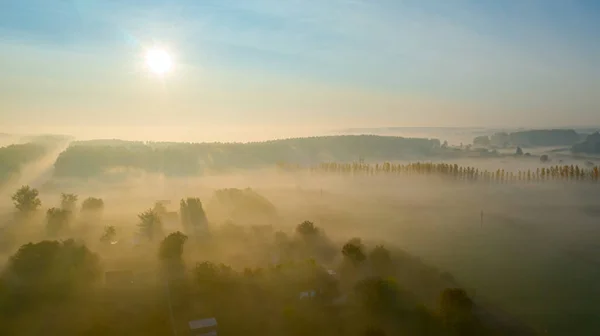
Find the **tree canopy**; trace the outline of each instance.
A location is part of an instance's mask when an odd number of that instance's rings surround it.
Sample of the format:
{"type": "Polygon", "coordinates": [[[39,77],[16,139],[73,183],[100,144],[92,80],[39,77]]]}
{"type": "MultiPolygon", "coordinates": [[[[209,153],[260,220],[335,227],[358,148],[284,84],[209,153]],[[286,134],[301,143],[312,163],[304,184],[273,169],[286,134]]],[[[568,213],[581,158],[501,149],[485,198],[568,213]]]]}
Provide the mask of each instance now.
{"type": "Polygon", "coordinates": [[[68,193],[62,193],[61,196],[61,208],[72,213],[76,210],[77,205],[78,197],[76,194],[68,193]]]}
{"type": "Polygon", "coordinates": [[[1,185],[12,177],[17,176],[25,164],[33,162],[39,159],[47,152],[47,148],[41,144],[33,143],[27,143],[25,144],[16,144],[4,147],[0,147],[0,185],[1,185]]]}
{"type": "Polygon", "coordinates": [[[23,213],[29,213],[34,211],[38,209],[41,205],[41,201],[38,196],[39,196],[38,190],[29,186],[22,186],[11,197],[13,202],[16,209],[23,213]]]}
{"type": "Polygon", "coordinates": [[[81,211],[84,212],[99,212],[103,210],[104,206],[104,201],[100,198],[88,197],[82,202],[81,211]]]}
{"type": "Polygon", "coordinates": [[[367,155],[372,159],[397,159],[412,155],[426,155],[434,152],[440,148],[440,140],[367,135],[352,136],[329,136],[278,140],[249,143],[205,143],[133,142],[118,140],[87,141],[73,142],[67,150],[61,153],[55,163],[55,175],[66,177],[88,177],[101,175],[115,168],[131,168],[153,173],[162,173],[168,176],[188,176],[197,175],[207,171],[221,171],[242,168],[255,168],[274,165],[280,162],[310,163],[324,160],[354,160],[359,156],[367,155]]]}
{"type": "Polygon", "coordinates": [[[148,209],[138,215],[139,221],[138,227],[142,236],[151,241],[155,239],[160,237],[163,233],[162,222],[159,214],[152,209],[148,209]]]}
{"type": "Polygon", "coordinates": [[[86,246],[76,243],[73,239],[62,242],[54,241],[42,241],[38,243],[29,243],[24,245],[10,258],[4,274],[8,285],[16,296],[25,296],[30,300],[36,300],[48,298],[61,298],[75,291],[88,287],[97,280],[101,271],[98,256],[88,250],[86,246]]]}
{"type": "Polygon", "coordinates": [[[168,236],[164,238],[160,245],[159,254],[160,259],[165,260],[181,260],[183,251],[184,244],[189,237],[178,231],[168,235],[168,236]]]}

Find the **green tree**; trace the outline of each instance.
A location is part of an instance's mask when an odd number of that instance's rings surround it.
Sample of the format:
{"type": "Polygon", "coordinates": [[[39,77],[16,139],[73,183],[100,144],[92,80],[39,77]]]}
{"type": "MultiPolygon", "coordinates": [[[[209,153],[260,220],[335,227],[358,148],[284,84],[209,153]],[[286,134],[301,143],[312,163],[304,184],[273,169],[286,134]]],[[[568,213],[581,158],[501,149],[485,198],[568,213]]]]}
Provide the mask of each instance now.
{"type": "Polygon", "coordinates": [[[473,302],[468,296],[465,290],[458,288],[447,288],[440,294],[439,307],[442,317],[446,323],[455,326],[460,326],[469,323],[472,319],[473,302]]]}
{"type": "Polygon", "coordinates": [[[208,230],[208,221],[202,204],[199,198],[191,198],[183,199],[180,202],[180,218],[183,228],[191,232],[198,233],[208,230]]]}
{"type": "Polygon", "coordinates": [[[158,236],[162,234],[162,222],[159,215],[152,209],[149,209],[138,215],[140,221],[138,225],[141,235],[151,241],[158,236]]]}
{"type": "Polygon", "coordinates": [[[315,226],[313,222],[309,221],[304,221],[296,227],[296,232],[303,237],[313,237],[317,235],[319,233],[319,229],[315,226]]]}
{"type": "Polygon", "coordinates": [[[391,270],[391,264],[392,260],[390,252],[382,245],[378,245],[369,253],[368,258],[375,272],[381,275],[387,273],[391,270]]]}
{"type": "Polygon", "coordinates": [[[517,147],[515,154],[515,155],[520,156],[524,155],[523,154],[523,151],[521,147],[517,147]]]}
{"type": "Polygon", "coordinates": [[[54,236],[60,233],[65,231],[68,227],[69,223],[69,218],[70,212],[64,209],[55,207],[47,210],[46,215],[46,226],[47,232],[50,236],[54,236]]]}
{"type": "Polygon", "coordinates": [[[68,193],[70,194],[62,193],[61,196],[61,208],[72,213],[75,211],[77,205],[78,197],[76,194],[68,193]]]}
{"type": "Polygon", "coordinates": [[[160,202],[156,202],[153,208],[154,212],[155,212],[162,218],[166,215],[168,211],[164,203],[165,202],[158,201],[160,202]]]}
{"type": "Polygon", "coordinates": [[[170,234],[164,238],[160,245],[159,252],[159,258],[162,260],[181,260],[183,251],[184,244],[188,238],[186,235],[178,231],[170,234]]]}
{"type": "Polygon", "coordinates": [[[4,274],[9,280],[8,285],[12,294],[20,296],[22,302],[28,302],[50,298],[61,298],[82,289],[89,288],[99,277],[101,271],[98,257],[83,245],[76,243],[73,239],[62,242],[54,241],[44,241],[37,243],[29,243],[24,245],[10,258],[4,274]]]}
{"type": "Polygon", "coordinates": [[[353,238],[346,243],[342,248],[342,253],[345,258],[350,261],[355,265],[362,263],[366,258],[364,250],[364,246],[360,238],[353,238]]]}
{"type": "Polygon", "coordinates": [[[15,207],[22,213],[29,213],[34,211],[38,209],[41,205],[41,201],[38,196],[39,194],[38,190],[29,186],[22,186],[11,197],[15,207]]]}
{"type": "Polygon", "coordinates": [[[376,276],[377,277],[369,277],[358,282],[355,287],[355,293],[361,306],[365,309],[368,314],[372,316],[387,317],[394,317],[400,310],[404,308],[405,303],[401,302],[401,297],[399,287],[393,278],[384,278],[376,276]]]}
{"type": "Polygon", "coordinates": [[[101,212],[104,208],[104,202],[101,198],[87,197],[82,203],[81,211],[84,212],[101,212]]]}
{"type": "Polygon", "coordinates": [[[106,243],[110,243],[115,241],[116,239],[117,234],[116,229],[114,226],[109,226],[105,227],[104,231],[100,239],[101,242],[106,243]]]}

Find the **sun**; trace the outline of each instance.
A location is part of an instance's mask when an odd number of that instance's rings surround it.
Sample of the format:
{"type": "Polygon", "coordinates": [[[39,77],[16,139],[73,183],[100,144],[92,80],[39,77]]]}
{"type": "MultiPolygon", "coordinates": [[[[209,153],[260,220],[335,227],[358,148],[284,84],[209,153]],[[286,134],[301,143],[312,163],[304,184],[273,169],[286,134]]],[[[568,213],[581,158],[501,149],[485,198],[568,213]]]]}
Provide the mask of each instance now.
{"type": "Polygon", "coordinates": [[[154,48],[146,51],[145,56],[146,65],[150,71],[158,75],[162,75],[169,72],[172,68],[173,64],[170,55],[166,51],[162,49],[154,48]]]}

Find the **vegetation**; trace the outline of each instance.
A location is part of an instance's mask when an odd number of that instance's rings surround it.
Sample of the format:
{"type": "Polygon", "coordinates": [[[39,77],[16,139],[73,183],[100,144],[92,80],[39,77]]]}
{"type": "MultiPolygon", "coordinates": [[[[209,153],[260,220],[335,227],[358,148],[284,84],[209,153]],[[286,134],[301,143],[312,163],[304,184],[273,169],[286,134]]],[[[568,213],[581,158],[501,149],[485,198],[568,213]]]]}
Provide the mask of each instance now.
{"type": "Polygon", "coordinates": [[[104,202],[103,200],[99,198],[90,197],[85,199],[82,203],[81,210],[83,212],[100,212],[103,210],[104,206],[104,202]]]}
{"type": "Polygon", "coordinates": [[[61,208],[66,211],[72,213],[76,210],[78,198],[78,196],[74,194],[70,194],[62,193],[61,196],[61,208]]]}
{"type": "Polygon", "coordinates": [[[206,215],[201,202],[199,198],[195,198],[189,197],[189,198],[180,200],[180,217],[182,226],[186,231],[196,233],[206,232],[207,228],[208,222],[206,215]]]}
{"type": "MultiPolygon", "coordinates": [[[[424,265],[401,250],[390,250],[381,244],[370,247],[358,237],[340,245],[328,239],[324,230],[310,221],[303,221],[294,228],[294,234],[273,230],[268,226],[243,227],[231,223],[218,225],[209,222],[198,197],[181,200],[182,229],[199,219],[206,227],[202,239],[189,241],[186,235],[176,230],[162,239],[161,205],[139,213],[139,234],[148,239],[145,244],[131,246],[116,240],[116,228],[111,225],[105,227],[100,242],[109,243],[100,255],[92,252],[83,244],[70,239],[61,242],[49,240],[25,244],[12,255],[0,276],[0,331],[13,335],[35,334],[42,330],[55,334],[105,335],[109,334],[164,335],[176,330],[179,335],[189,333],[188,320],[216,317],[219,335],[399,335],[492,335],[496,331],[473,313],[475,305],[465,292],[441,273],[424,265]],[[255,261],[246,265],[238,259],[234,267],[203,257],[221,246],[226,251],[233,248],[255,254],[255,261]],[[108,265],[125,265],[126,255],[134,260],[129,265],[131,271],[102,269],[108,265]],[[45,307],[52,307],[52,323],[43,329],[37,329],[50,321],[45,307]],[[146,268],[155,260],[155,282],[146,268]],[[423,279],[423,274],[431,274],[427,281],[415,288],[416,279],[423,279]],[[425,297],[440,296],[439,304],[432,304],[425,297]],[[196,259],[186,267],[185,259],[196,259]],[[24,322],[35,317],[35,323],[24,322]],[[280,256],[273,262],[272,255],[280,256]]],[[[60,207],[47,210],[47,235],[72,235],[75,231],[67,230],[77,196],[73,194],[62,194],[60,207]]],[[[238,191],[224,190],[222,195],[237,195],[238,191]]],[[[101,204],[97,200],[86,204],[101,204]]]]}
{"type": "Polygon", "coordinates": [[[113,226],[108,226],[106,227],[105,227],[104,231],[100,239],[101,242],[106,243],[114,243],[117,236],[116,228],[113,226]]]}
{"type": "Polygon", "coordinates": [[[138,215],[139,221],[139,230],[140,235],[150,241],[160,237],[163,233],[162,225],[162,221],[158,213],[153,209],[148,209],[138,215]]]}
{"type": "Polygon", "coordinates": [[[60,234],[65,232],[69,227],[70,213],[68,210],[60,208],[51,208],[47,210],[46,217],[46,226],[47,232],[50,237],[55,237],[60,234]]]}
{"type": "Polygon", "coordinates": [[[586,137],[586,139],[582,142],[575,144],[571,147],[571,151],[577,154],[581,153],[590,154],[600,154],[600,133],[596,132],[586,137]]]}
{"type": "Polygon", "coordinates": [[[27,143],[25,144],[17,144],[0,148],[0,186],[9,179],[18,175],[25,164],[33,162],[41,158],[45,154],[48,148],[43,145],[35,143],[27,143]]]}
{"type": "Polygon", "coordinates": [[[73,240],[67,240],[63,242],[45,240],[38,243],[29,243],[22,246],[10,259],[2,275],[6,298],[11,303],[18,299],[18,303],[29,307],[34,304],[40,304],[46,301],[60,300],[78,291],[86,289],[99,279],[100,271],[99,259],[97,255],[88,250],[85,246],[77,243],[73,240]]]}
{"type": "Polygon", "coordinates": [[[545,130],[531,130],[511,132],[512,133],[500,132],[494,133],[491,137],[485,136],[478,136],[473,141],[473,145],[488,146],[506,147],[513,146],[533,147],[554,146],[570,146],[576,144],[581,140],[581,136],[575,130],[569,129],[549,129],[545,130]]]}
{"type": "Polygon", "coordinates": [[[279,164],[278,166],[281,171],[296,171],[307,170],[313,173],[331,173],[353,175],[375,175],[382,174],[411,176],[412,175],[435,176],[462,181],[481,181],[491,183],[542,182],[549,181],[598,182],[600,175],[600,166],[582,167],[575,165],[552,165],[530,170],[507,171],[500,169],[495,171],[481,170],[475,167],[461,166],[456,164],[420,162],[405,164],[397,164],[386,162],[382,164],[350,163],[324,163],[306,168],[297,165],[279,164]]]}
{"type": "Polygon", "coordinates": [[[182,233],[178,231],[170,234],[161,242],[159,252],[159,257],[164,260],[182,260],[183,248],[184,244],[187,240],[187,236],[182,233]]]}
{"type": "Polygon", "coordinates": [[[208,207],[214,212],[216,217],[233,221],[234,222],[249,221],[255,224],[265,223],[272,224],[277,218],[277,212],[275,207],[269,200],[250,188],[241,189],[233,188],[220,189],[215,191],[208,207]]]}
{"type": "Polygon", "coordinates": [[[41,205],[41,201],[38,196],[39,194],[38,190],[30,187],[31,186],[21,186],[12,196],[12,200],[15,207],[20,212],[25,214],[30,213],[38,209],[41,205]]]}
{"type": "Polygon", "coordinates": [[[83,142],[75,142],[56,159],[55,166],[55,175],[59,177],[85,177],[98,176],[119,168],[140,170],[151,173],[162,173],[168,176],[191,176],[200,174],[206,171],[224,171],[233,169],[271,166],[281,161],[300,160],[296,163],[318,162],[328,160],[354,160],[358,157],[367,157],[371,159],[397,159],[418,155],[432,155],[441,149],[439,140],[362,135],[364,136],[333,136],[279,140],[251,143],[155,143],[131,142],[119,140],[110,140],[83,142]]]}

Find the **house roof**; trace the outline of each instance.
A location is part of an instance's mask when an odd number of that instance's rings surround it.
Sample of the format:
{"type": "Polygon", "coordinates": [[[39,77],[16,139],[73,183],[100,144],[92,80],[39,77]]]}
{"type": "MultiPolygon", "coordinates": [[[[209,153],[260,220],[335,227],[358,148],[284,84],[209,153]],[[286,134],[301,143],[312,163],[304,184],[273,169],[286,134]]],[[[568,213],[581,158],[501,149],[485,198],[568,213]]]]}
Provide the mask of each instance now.
{"type": "Polygon", "coordinates": [[[206,328],[213,327],[217,326],[217,322],[215,318],[214,317],[210,318],[195,320],[189,321],[189,326],[191,330],[206,328]]]}

